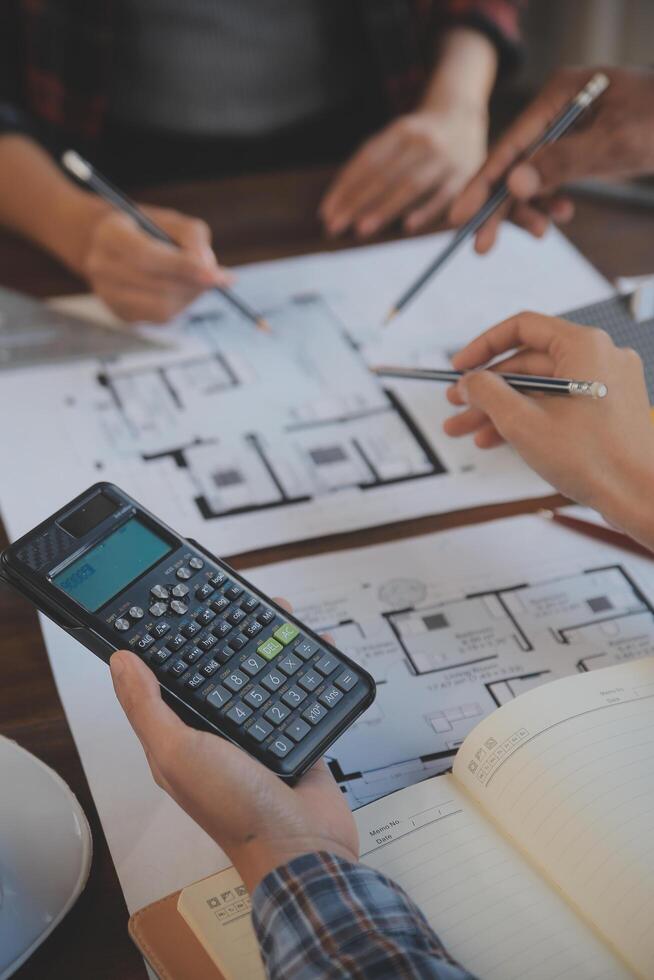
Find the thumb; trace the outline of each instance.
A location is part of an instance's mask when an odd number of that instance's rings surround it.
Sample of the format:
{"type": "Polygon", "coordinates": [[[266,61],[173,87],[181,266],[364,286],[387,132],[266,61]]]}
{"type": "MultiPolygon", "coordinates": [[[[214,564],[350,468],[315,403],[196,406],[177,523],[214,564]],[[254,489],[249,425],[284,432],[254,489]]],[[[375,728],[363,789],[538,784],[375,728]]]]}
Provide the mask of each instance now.
{"type": "Polygon", "coordinates": [[[487,415],[501,436],[509,443],[514,443],[520,432],[531,418],[536,409],[531,400],[513,389],[498,375],[489,371],[478,371],[466,375],[459,383],[459,391],[466,404],[479,409],[487,415]]]}
{"type": "Polygon", "coordinates": [[[110,660],[110,667],[114,688],[119,701],[131,725],[149,757],[155,755],[168,736],[177,734],[185,729],[185,725],[177,716],[162,700],[159,685],[152,671],[131,651],[121,650],[113,654],[110,660]]]}
{"type": "Polygon", "coordinates": [[[555,191],[567,182],[589,175],[593,169],[593,162],[587,134],[578,134],[563,139],[543,149],[532,159],[515,167],[507,179],[508,188],[514,198],[524,201],[555,191]]]}

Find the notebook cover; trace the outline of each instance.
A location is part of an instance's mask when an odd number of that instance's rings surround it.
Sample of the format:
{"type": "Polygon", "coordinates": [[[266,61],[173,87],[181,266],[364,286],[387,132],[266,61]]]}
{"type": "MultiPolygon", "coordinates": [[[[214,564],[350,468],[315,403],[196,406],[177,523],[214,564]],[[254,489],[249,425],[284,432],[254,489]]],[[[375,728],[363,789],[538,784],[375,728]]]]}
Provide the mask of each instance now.
{"type": "Polygon", "coordinates": [[[178,891],[139,910],[130,917],[128,926],[130,936],[160,980],[224,980],[223,976],[178,912],[177,907],[180,892],[178,891]]]}

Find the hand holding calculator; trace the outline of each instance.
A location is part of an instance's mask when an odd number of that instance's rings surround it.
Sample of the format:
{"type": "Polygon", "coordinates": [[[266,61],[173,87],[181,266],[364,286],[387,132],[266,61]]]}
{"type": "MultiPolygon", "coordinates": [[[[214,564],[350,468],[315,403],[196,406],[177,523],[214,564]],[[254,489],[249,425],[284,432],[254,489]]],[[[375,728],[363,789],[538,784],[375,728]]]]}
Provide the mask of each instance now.
{"type": "Polygon", "coordinates": [[[3,551],[0,567],[3,577],[43,612],[106,662],[119,647],[136,652],[155,672],[166,700],[186,722],[230,739],[286,780],[294,780],[310,767],[374,699],[375,687],[371,676],[250,585],[230,567],[191,541],[180,537],[114,485],[97,484],[3,551]]]}

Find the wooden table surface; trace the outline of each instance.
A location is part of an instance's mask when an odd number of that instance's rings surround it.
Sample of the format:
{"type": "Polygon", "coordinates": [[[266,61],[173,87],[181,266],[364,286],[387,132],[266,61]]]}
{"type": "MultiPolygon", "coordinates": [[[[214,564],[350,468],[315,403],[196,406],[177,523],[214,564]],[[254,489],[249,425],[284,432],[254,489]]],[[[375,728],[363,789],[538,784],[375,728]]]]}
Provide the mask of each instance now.
{"type": "MultiPolygon", "coordinates": [[[[77,905],[17,976],[22,980],[48,977],[141,980],[146,976],[142,960],[127,936],[127,910],[99,820],[54,683],[35,613],[26,602],[0,587],[0,655],[3,665],[3,680],[0,686],[0,733],[13,739],[54,768],[71,786],[89,818],[94,840],[94,856],[89,882],[77,905]]],[[[317,204],[329,178],[328,170],[317,170],[170,186],[143,194],[140,199],[171,206],[205,218],[213,228],[217,252],[227,265],[339,247],[325,242],[315,217],[317,204]]],[[[571,239],[606,276],[654,272],[654,212],[585,200],[578,201],[577,215],[568,230],[571,239]]],[[[543,502],[525,501],[412,520],[393,525],[242,555],[236,562],[240,567],[323,551],[370,544],[532,510],[543,502]]],[[[0,233],[0,284],[40,296],[81,291],[84,286],[46,256],[11,235],[0,233]]],[[[0,547],[7,541],[0,525],[0,547]]]]}

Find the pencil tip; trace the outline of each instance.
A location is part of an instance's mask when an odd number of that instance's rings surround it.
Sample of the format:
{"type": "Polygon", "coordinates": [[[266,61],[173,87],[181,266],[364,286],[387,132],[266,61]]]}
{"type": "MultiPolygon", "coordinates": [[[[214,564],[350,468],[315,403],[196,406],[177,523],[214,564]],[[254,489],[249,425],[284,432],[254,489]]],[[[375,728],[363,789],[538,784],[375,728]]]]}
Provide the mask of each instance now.
{"type": "Polygon", "coordinates": [[[398,310],[396,307],[392,307],[388,312],[383,322],[383,326],[386,326],[394,319],[398,312],[398,310]]]}
{"type": "Polygon", "coordinates": [[[272,327],[266,319],[259,317],[256,321],[257,328],[267,333],[272,333],[272,327]]]}

